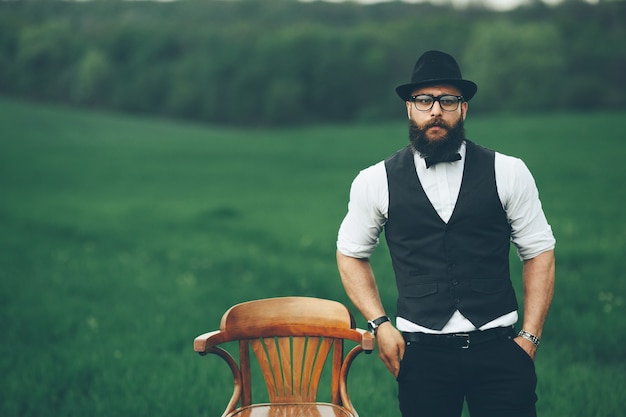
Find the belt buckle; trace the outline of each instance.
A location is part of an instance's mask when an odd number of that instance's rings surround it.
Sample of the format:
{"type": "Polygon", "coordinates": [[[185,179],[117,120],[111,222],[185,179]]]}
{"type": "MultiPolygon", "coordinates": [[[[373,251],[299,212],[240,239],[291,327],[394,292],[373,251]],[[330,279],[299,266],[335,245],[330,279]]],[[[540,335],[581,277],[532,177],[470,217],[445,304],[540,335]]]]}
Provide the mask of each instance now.
{"type": "Polygon", "coordinates": [[[470,335],[467,333],[458,333],[453,335],[456,337],[465,338],[466,344],[463,346],[461,346],[461,349],[468,349],[470,346],[470,335]]]}

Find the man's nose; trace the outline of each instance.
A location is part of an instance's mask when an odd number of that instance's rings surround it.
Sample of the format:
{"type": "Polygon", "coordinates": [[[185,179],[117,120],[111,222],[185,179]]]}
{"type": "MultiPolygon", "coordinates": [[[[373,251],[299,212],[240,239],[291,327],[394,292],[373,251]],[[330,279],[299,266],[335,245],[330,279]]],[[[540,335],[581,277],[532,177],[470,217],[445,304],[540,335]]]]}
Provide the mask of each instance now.
{"type": "Polygon", "coordinates": [[[436,116],[443,114],[443,110],[440,105],[439,101],[435,101],[431,109],[431,115],[436,116]]]}

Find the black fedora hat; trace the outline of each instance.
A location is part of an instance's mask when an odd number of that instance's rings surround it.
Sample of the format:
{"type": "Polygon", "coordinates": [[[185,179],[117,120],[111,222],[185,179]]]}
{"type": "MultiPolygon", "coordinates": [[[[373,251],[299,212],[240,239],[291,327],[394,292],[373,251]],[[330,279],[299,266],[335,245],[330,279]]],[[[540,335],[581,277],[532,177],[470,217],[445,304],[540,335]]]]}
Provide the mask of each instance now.
{"type": "Polygon", "coordinates": [[[405,101],[409,101],[413,91],[422,86],[437,84],[448,84],[457,87],[466,101],[469,101],[475,94],[478,87],[474,82],[462,79],[460,68],[454,58],[449,54],[434,50],[423,53],[417,61],[413,70],[410,83],[401,85],[396,88],[397,94],[405,101]]]}

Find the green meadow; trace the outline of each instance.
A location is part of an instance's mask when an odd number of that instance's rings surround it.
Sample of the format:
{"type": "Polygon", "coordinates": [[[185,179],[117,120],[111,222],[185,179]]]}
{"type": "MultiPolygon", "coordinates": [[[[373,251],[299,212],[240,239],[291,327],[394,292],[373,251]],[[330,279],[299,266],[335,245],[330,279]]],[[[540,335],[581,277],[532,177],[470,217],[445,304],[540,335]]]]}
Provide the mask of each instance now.
{"type": "MultiPolygon", "coordinates": [[[[366,326],[343,292],[334,261],[336,231],[345,213],[350,183],[358,171],[406,145],[406,122],[317,126],[264,130],[227,128],[39,105],[1,99],[0,112],[0,416],[219,416],[233,388],[227,367],[217,356],[200,357],[192,351],[193,337],[218,327],[221,315],[231,305],[252,299],[290,295],[316,296],[345,302],[354,312],[360,327],[366,326]]],[[[626,384],[626,326],[624,301],[626,290],[625,162],[626,112],[471,116],[466,121],[467,136],[476,142],[522,158],[534,173],[546,212],[557,239],[557,289],[537,358],[539,413],[546,417],[615,417],[624,415],[626,384]]],[[[398,417],[395,382],[375,354],[359,356],[351,369],[350,394],[362,417],[398,417]]],[[[383,243],[372,260],[389,314],[394,313],[396,287],[383,243]]],[[[519,262],[512,252],[514,281],[521,290],[519,262]]]]}

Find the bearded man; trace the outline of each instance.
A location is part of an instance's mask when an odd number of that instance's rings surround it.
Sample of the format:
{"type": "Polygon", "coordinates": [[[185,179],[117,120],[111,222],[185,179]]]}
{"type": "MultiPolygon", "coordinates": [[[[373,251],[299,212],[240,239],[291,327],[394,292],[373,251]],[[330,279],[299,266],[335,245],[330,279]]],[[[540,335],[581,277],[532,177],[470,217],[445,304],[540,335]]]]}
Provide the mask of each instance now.
{"type": "Polygon", "coordinates": [[[476,83],[463,79],[454,57],[439,51],[428,51],[417,60],[410,82],[396,88],[397,94],[405,101],[409,124],[410,145],[385,160],[360,172],[352,184],[347,214],[340,227],[337,244],[337,263],[345,290],[376,336],[380,358],[397,380],[399,404],[403,417],[459,417],[465,401],[472,417],[536,417],[536,377],[534,361],[554,289],[554,237],[542,209],[534,179],[522,160],[478,146],[465,138],[464,125],[469,101],[477,91],[476,83]],[[378,244],[383,227],[391,256],[398,292],[395,326],[385,312],[369,258],[378,244]],[[519,320],[518,304],[509,273],[509,249],[512,241],[523,264],[523,297],[524,313],[519,332],[514,329],[519,320]]]}

